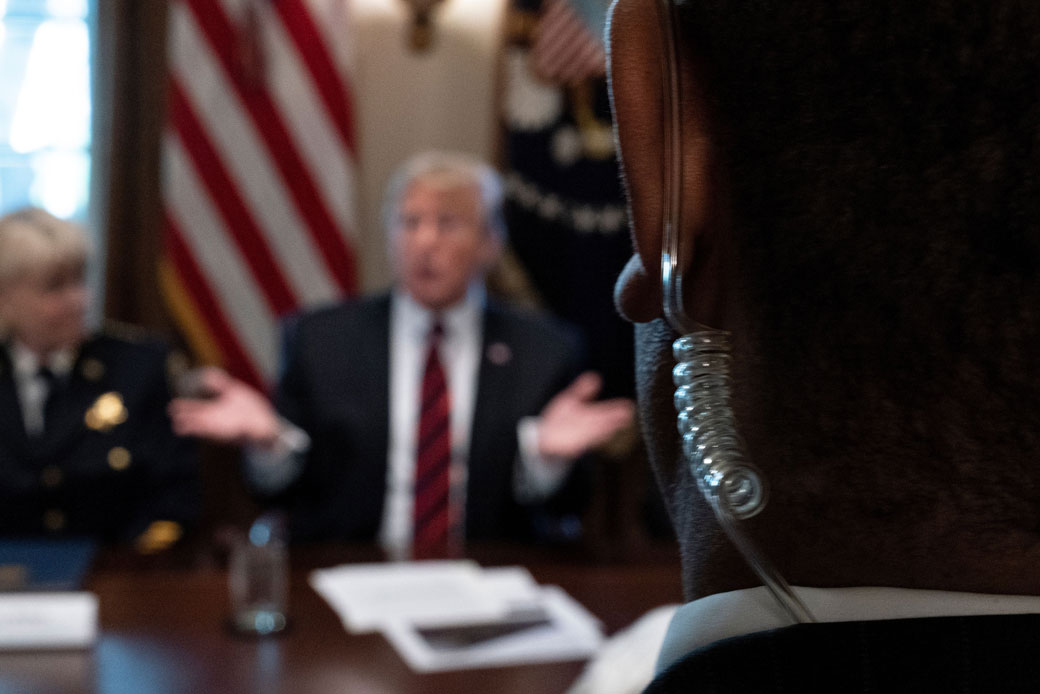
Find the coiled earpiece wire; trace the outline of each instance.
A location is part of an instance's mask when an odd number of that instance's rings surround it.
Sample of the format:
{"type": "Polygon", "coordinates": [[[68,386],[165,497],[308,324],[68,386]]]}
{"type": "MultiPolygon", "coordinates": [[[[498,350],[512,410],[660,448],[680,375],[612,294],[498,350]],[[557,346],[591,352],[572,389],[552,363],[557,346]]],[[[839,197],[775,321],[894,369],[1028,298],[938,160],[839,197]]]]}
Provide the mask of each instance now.
{"type": "Polygon", "coordinates": [[[682,335],[673,343],[673,354],[677,363],[673,371],[678,426],[684,457],[701,493],[711,507],[720,526],[774,598],[794,622],[814,622],[812,614],[773,565],[741,528],[739,521],[752,517],[765,507],[768,496],[761,472],[745,458],[730,403],[730,341],[728,332],[705,327],[692,320],[684,309],[680,223],[682,215],[681,103],[678,46],[674,0],[660,0],[660,16],[665,44],[662,60],[664,115],[662,281],[664,311],[669,324],[682,335]]]}

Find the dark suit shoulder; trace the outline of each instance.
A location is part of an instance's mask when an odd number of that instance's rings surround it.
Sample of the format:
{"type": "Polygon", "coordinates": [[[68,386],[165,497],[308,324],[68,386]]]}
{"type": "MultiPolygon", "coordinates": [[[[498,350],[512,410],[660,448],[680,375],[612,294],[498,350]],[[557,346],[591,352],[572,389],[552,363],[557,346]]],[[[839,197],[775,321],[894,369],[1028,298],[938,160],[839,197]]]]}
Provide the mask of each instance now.
{"type": "Polygon", "coordinates": [[[131,327],[128,331],[121,328],[111,329],[107,323],[103,329],[85,341],[81,349],[82,354],[100,358],[137,360],[146,359],[165,359],[170,350],[169,345],[161,338],[142,329],[131,327]]]}
{"type": "Polygon", "coordinates": [[[725,639],[697,648],[659,674],[644,694],[666,694],[692,691],[894,693],[958,692],[967,694],[1030,693],[1040,690],[1040,670],[1032,665],[1040,639],[1040,614],[937,617],[800,624],[725,639]]]}
{"type": "Polygon", "coordinates": [[[390,294],[378,294],[369,296],[349,298],[337,302],[310,308],[282,319],[287,330],[318,330],[330,326],[340,327],[350,323],[388,316],[390,308],[390,294]]]}
{"type": "Polygon", "coordinates": [[[117,344],[154,346],[165,346],[165,342],[154,333],[141,326],[110,320],[106,320],[92,338],[93,339],[117,344]]]}
{"type": "Polygon", "coordinates": [[[76,366],[88,380],[101,380],[103,376],[120,374],[121,380],[142,385],[146,383],[155,384],[162,382],[172,391],[178,380],[189,368],[189,359],[181,352],[173,351],[168,343],[158,335],[133,327],[129,333],[121,330],[110,331],[107,325],[103,329],[85,341],[80,350],[76,366]]]}
{"type": "Polygon", "coordinates": [[[527,341],[576,353],[584,352],[584,345],[581,332],[577,327],[545,312],[489,299],[486,310],[488,327],[492,331],[499,329],[522,335],[527,341]]]}

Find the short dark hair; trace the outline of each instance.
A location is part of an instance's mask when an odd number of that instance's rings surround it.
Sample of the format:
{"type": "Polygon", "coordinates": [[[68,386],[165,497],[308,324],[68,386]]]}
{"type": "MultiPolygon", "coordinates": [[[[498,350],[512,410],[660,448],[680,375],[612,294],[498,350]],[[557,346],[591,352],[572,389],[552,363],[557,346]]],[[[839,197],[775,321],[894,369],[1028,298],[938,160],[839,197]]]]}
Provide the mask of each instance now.
{"type": "Polygon", "coordinates": [[[993,519],[1040,525],[1040,158],[1040,5],[1016,0],[826,0],[693,0],[679,3],[683,50],[695,51],[705,67],[712,121],[727,178],[739,310],[743,316],[735,337],[741,366],[734,399],[753,456],[760,450],[799,482],[790,486],[841,513],[841,505],[863,500],[864,512],[909,518],[929,502],[920,495],[939,489],[955,508],[975,507],[993,519]],[[834,487],[813,483],[836,478],[844,482],[836,497],[834,487]]]}

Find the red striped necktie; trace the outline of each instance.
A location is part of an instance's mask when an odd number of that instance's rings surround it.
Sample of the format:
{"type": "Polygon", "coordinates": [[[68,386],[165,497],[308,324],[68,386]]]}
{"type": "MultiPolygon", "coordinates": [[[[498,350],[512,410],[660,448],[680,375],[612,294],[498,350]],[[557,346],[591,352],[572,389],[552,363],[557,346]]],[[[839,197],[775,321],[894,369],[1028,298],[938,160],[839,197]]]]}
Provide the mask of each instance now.
{"type": "Polygon", "coordinates": [[[442,558],[451,555],[450,472],[451,453],[450,398],[445,375],[440,361],[438,350],[443,334],[441,323],[435,322],[430,333],[421,390],[416,469],[414,492],[413,539],[412,552],[414,559],[442,558]]]}

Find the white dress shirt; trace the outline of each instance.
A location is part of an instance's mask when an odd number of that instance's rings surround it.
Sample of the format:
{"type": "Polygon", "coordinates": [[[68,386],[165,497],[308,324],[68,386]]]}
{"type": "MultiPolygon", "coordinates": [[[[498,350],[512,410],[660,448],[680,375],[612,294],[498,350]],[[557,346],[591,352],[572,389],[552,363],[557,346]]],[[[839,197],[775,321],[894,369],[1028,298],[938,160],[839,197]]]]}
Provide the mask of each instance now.
{"type": "MultiPolygon", "coordinates": [[[[818,622],[864,621],[954,616],[1040,613],[1040,596],[999,595],[883,587],[806,588],[794,586],[794,590],[818,622]]],[[[725,638],[745,635],[791,625],[790,619],[764,586],[703,597],[680,607],[672,618],[658,658],[657,671],[661,672],[692,651],[725,638]]]]}
{"type": "Polygon", "coordinates": [[[48,394],[49,384],[39,373],[40,367],[45,364],[57,378],[65,379],[71,371],[77,353],[72,349],[59,350],[49,355],[46,360],[41,360],[36,353],[17,340],[12,340],[10,347],[14,381],[20,405],[25,431],[30,437],[42,433],[44,426],[44,407],[48,394]]]}

